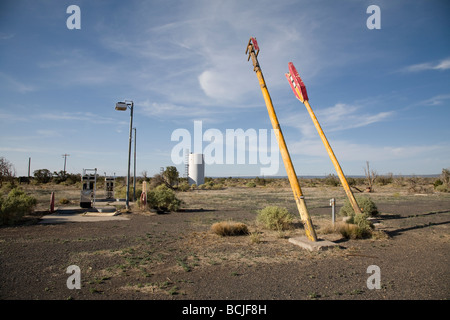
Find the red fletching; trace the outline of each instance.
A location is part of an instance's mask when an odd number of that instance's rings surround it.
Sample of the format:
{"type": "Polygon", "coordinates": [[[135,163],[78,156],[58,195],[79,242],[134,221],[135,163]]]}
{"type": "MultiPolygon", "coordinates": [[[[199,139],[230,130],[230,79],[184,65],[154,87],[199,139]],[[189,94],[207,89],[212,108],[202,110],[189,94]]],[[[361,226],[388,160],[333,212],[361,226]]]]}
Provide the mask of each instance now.
{"type": "Polygon", "coordinates": [[[257,39],[253,37],[251,38],[255,51],[259,51],[259,47],[257,41],[255,40],[257,39]]]}
{"type": "Polygon", "coordinates": [[[289,73],[286,73],[285,75],[294,93],[297,98],[297,99],[302,100],[302,99],[297,92],[297,90],[295,90],[295,85],[293,81],[293,79],[289,73]]]}

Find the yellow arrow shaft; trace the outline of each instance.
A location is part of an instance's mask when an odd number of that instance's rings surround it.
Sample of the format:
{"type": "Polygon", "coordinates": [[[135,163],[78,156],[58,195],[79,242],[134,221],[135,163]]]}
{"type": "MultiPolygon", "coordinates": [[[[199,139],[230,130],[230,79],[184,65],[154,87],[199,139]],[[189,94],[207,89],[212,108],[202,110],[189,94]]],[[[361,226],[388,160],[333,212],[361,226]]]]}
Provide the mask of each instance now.
{"type": "Polygon", "coordinates": [[[340,179],[341,183],[354,210],[355,214],[362,212],[356,201],[341,167],[327,139],[313,111],[310,105],[308,100],[304,100],[304,104],[315,126],[330,157],[340,179]]]}
{"type": "Polygon", "coordinates": [[[295,170],[293,166],[285,140],[273,106],[272,101],[265,83],[265,80],[259,67],[256,67],[255,69],[263,95],[269,115],[272,125],[276,135],[280,151],[286,170],[288,177],[302,222],[303,222],[306,234],[309,240],[313,241],[317,241],[317,238],[312,221],[309,215],[304,197],[301,190],[295,170]]]}

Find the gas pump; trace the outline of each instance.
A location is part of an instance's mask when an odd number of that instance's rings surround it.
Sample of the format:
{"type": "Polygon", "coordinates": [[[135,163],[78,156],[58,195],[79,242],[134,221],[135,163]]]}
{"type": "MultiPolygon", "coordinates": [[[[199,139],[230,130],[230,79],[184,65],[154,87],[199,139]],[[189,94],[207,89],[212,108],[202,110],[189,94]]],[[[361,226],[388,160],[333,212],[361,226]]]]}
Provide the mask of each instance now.
{"type": "Polygon", "coordinates": [[[92,208],[95,204],[96,181],[97,173],[97,168],[93,169],[83,169],[82,180],[82,187],[80,201],[80,207],[85,208],[92,208]],[[94,174],[90,174],[86,173],[89,171],[94,171],[94,174]]]}
{"type": "Polygon", "coordinates": [[[105,184],[106,198],[109,199],[113,199],[114,197],[114,191],[115,177],[105,177],[105,184]]]}

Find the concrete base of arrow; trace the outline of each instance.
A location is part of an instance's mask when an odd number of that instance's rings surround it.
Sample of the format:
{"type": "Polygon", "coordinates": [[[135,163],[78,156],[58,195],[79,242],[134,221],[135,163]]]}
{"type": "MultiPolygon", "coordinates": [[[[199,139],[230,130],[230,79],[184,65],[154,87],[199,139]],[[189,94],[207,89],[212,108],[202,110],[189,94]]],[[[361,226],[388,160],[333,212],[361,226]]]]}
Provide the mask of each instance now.
{"type": "Polygon", "coordinates": [[[289,238],[289,242],[293,244],[301,247],[310,251],[320,251],[325,250],[338,246],[337,244],[327,240],[323,240],[319,239],[317,241],[313,241],[309,240],[306,236],[301,236],[299,237],[289,238]]]}

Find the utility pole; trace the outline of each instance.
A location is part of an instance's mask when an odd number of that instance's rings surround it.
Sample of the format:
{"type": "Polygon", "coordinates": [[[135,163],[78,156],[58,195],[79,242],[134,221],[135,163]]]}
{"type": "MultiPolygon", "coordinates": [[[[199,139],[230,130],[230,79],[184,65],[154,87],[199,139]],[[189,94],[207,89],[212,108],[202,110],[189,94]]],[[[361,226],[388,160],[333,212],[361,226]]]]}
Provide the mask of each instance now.
{"type": "Polygon", "coordinates": [[[63,154],[62,157],[64,157],[64,172],[63,170],[65,176],[66,173],[66,160],[67,156],[71,156],[68,154],[63,154]]]}
{"type": "Polygon", "coordinates": [[[28,166],[28,178],[30,178],[30,173],[31,161],[31,157],[29,157],[28,166]]]}

